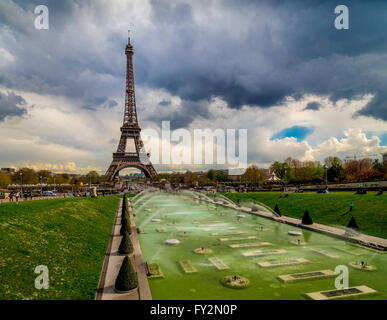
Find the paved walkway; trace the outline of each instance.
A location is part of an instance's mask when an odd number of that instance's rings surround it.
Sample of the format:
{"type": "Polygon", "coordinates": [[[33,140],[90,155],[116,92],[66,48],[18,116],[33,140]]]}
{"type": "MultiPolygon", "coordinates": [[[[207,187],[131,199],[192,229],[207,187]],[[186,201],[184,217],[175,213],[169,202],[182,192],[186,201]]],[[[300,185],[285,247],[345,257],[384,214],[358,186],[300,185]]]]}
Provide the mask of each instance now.
{"type": "Polygon", "coordinates": [[[11,201],[8,199],[0,199],[0,204],[3,203],[13,203],[30,201],[43,200],[60,199],[74,197],[72,196],[65,196],[65,198],[62,194],[61,196],[55,196],[37,197],[33,197],[32,200],[29,196],[27,199],[23,198],[19,198],[19,199],[17,202],[15,198],[13,201],[11,201]]]}
{"type": "Polygon", "coordinates": [[[148,282],[144,266],[136,229],[131,208],[129,210],[132,229],[131,239],[134,247],[134,253],[130,257],[132,263],[137,272],[139,285],[139,289],[133,291],[128,293],[117,293],[114,289],[115,281],[125,256],[118,254],[118,250],[122,237],[120,234],[122,206],[122,199],[118,208],[110,242],[105,259],[100,279],[99,287],[96,298],[98,300],[150,300],[152,299],[148,282]]]}
{"type": "MultiPolygon", "coordinates": [[[[234,209],[240,211],[261,216],[267,218],[280,222],[310,230],[317,232],[322,233],[339,238],[350,241],[355,242],[367,246],[375,248],[374,244],[375,245],[387,249],[387,239],[382,238],[364,234],[354,234],[348,235],[345,228],[341,228],[317,223],[313,223],[312,225],[302,225],[300,219],[298,219],[286,216],[276,217],[271,214],[267,212],[261,211],[252,212],[251,208],[243,207],[239,207],[233,206],[229,204],[225,204],[221,202],[213,202],[212,202],[222,206],[234,209]]],[[[207,200],[203,201],[211,202],[211,201],[207,200]]]]}

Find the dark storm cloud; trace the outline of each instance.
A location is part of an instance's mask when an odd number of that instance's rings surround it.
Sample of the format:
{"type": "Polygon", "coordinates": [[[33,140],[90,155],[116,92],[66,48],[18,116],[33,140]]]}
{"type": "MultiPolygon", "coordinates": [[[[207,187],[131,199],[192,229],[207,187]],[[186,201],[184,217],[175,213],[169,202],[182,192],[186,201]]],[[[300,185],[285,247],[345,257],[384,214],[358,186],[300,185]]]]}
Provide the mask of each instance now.
{"type": "Polygon", "coordinates": [[[77,1],[71,0],[53,1],[15,1],[0,2],[0,16],[8,17],[0,20],[0,47],[5,47],[16,59],[17,63],[11,63],[4,67],[0,75],[0,84],[7,87],[44,94],[55,94],[62,95],[72,98],[82,98],[86,100],[104,94],[104,96],[115,94],[125,86],[121,78],[124,74],[125,55],[123,55],[124,37],[119,48],[114,47],[114,36],[108,32],[107,34],[91,33],[92,29],[102,21],[97,14],[92,15],[90,1],[77,1]],[[49,30],[35,30],[34,25],[35,16],[34,11],[35,6],[40,4],[47,5],[49,9],[49,30]],[[83,18],[82,13],[89,9],[92,16],[87,18],[95,19],[94,24],[88,23],[82,26],[83,18]],[[102,41],[103,47],[98,41],[102,41]],[[113,45],[113,50],[109,47],[113,45]]]}
{"type": "MultiPolygon", "coordinates": [[[[225,100],[231,108],[239,108],[244,105],[268,108],[280,104],[288,96],[299,99],[305,94],[327,95],[333,101],[343,98],[349,99],[366,94],[374,94],[375,98],[359,113],[386,120],[387,89],[387,36],[386,1],[348,1],[350,12],[350,30],[335,30],[334,25],[336,1],[279,1],[275,0],[251,1],[198,1],[186,3],[155,0],[151,2],[150,25],[133,20],[128,11],[128,18],[120,18],[135,26],[132,38],[135,49],[135,82],[150,89],[163,89],[183,100],[180,113],[151,115],[152,119],[163,117],[176,121],[175,127],[186,126],[197,117],[211,117],[205,103],[218,96],[225,100]]],[[[3,2],[0,12],[1,44],[16,57],[17,62],[4,67],[0,75],[0,83],[7,87],[84,99],[84,106],[95,109],[92,100],[100,97],[124,96],[125,58],[123,54],[126,38],[126,30],[118,30],[111,28],[108,22],[108,6],[115,5],[107,1],[35,1],[15,0],[3,2]],[[50,10],[50,31],[37,31],[32,26],[34,5],[47,4],[50,10]],[[92,25],[88,30],[83,22],[87,17],[92,25]],[[25,11],[29,18],[24,21],[19,18],[25,11]],[[81,9],[90,13],[86,16],[79,14],[81,9]]]]}
{"type": "Polygon", "coordinates": [[[311,110],[316,111],[320,109],[321,105],[319,102],[313,101],[314,102],[309,102],[304,109],[305,110],[311,110]]]}
{"type": "Polygon", "coordinates": [[[26,102],[22,96],[16,95],[13,93],[4,94],[0,92],[0,122],[4,120],[7,117],[19,117],[24,115],[28,112],[27,111],[24,106],[26,105],[26,102]]]}
{"type": "Polygon", "coordinates": [[[376,95],[374,99],[362,110],[357,114],[361,115],[372,116],[376,118],[387,120],[387,94],[381,90],[376,95]]]}
{"type": "Polygon", "coordinates": [[[169,100],[163,100],[159,102],[159,105],[162,106],[170,106],[171,105],[171,101],[169,100]]]}
{"type": "MultiPolygon", "coordinates": [[[[173,36],[168,31],[161,35],[167,44],[166,54],[156,53],[154,61],[158,64],[157,71],[152,73],[146,72],[147,77],[140,77],[141,81],[156,87],[162,87],[184,99],[196,101],[218,96],[226,100],[231,108],[239,108],[243,105],[266,107],[280,104],[288,96],[298,98],[305,94],[329,95],[333,101],[343,98],[350,99],[370,92],[381,97],[386,89],[381,87],[380,83],[386,84],[386,64],[380,59],[386,52],[387,37],[385,31],[387,23],[382,12],[386,12],[387,4],[379,1],[364,2],[354,1],[349,4],[350,12],[350,30],[335,30],[334,25],[336,1],[304,1],[229,1],[220,8],[225,20],[220,22],[214,16],[213,25],[221,23],[223,28],[213,28],[207,29],[194,20],[189,9],[181,10],[183,19],[179,15],[180,9],[171,2],[152,1],[153,19],[160,30],[173,30],[173,36]],[[227,24],[233,25],[234,31],[227,28],[227,24]]],[[[387,120],[384,110],[387,101],[376,99],[361,113],[387,120]]],[[[207,10],[211,12],[214,2],[210,3],[207,10]]],[[[156,65],[151,64],[156,71],[156,65]]]]}
{"type": "Polygon", "coordinates": [[[167,110],[166,112],[164,107],[159,113],[150,115],[152,121],[159,123],[162,121],[170,121],[170,128],[173,130],[187,127],[191,122],[197,118],[209,118],[210,114],[208,110],[208,103],[206,100],[198,101],[182,100],[180,107],[181,109],[171,112],[167,110]]]}

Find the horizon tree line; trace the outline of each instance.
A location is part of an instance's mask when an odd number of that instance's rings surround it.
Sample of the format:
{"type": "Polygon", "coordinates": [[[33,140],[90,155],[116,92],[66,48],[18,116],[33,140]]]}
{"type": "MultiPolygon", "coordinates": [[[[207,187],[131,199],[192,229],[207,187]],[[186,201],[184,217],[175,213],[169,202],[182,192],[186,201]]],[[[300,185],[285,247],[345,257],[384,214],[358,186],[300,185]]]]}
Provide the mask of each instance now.
{"type": "MultiPolygon", "coordinates": [[[[387,163],[381,163],[378,159],[374,160],[368,158],[344,162],[337,157],[330,156],[325,158],[323,164],[319,161],[303,161],[290,157],[281,162],[277,161],[273,162],[269,168],[269,172],[274,174],[280,179],[282,184],[320,184],[325,182],[325,173],[327,178],[328,182],[338,183],[345,182],[357,182],[387,179],[387,163]]],[[[63,184],[78,185],[82,182],[84,184],[103,184],[107,182],[106,177],[95,171],[91,171],[84,175],[78,174],[58,173],[54,173],[48,170],[42,170],[36,171],[30,168],[22,168],[12,173],[8,173],[0,172],[0,187],[5,188],[10,185],[15,184],[20,185],[22,176],[23,184],[54,184],[59,185],[63,184]]],[[[187,186],[206,185],[214,185],[217,183],[236,182],[260,185],[266,181],[268,177],[267,170],[261,169],[254,165],[250,165],[246,170],[244,174],[238,177],[237,181],[231,179],[224,170],[210,170],[202,172],[195,172],[188,170],[185,172],[159,173],[156,180],[164,179],[171,183],[179,183],[187,186]]],[[[145,178],[139,178],[141,182],[145,178]]]]}

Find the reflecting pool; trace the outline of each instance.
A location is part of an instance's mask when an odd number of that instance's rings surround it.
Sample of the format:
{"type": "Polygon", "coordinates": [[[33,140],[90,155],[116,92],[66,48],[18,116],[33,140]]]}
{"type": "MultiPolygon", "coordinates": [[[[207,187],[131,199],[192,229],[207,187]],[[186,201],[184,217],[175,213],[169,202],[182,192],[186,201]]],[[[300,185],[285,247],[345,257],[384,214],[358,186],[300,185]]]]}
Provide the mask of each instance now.
{"type": "Polygon", "coordinates": [[[265,218],[195,199],[191,195],[185,194],[152,193],[139,196],[133,202],[136,224],[141,230],[139,236],[144,262],[159,262],[164,278],[148,279],[153,299],[307,299],[313,296],[307,294],[322,291],[335,290],[336,267],[342,265],[348,268],[349,287],[359,287],[359,289],[324,293],[327,298],[343,297],[354,299],[387,299],[387,255],[324,235],[283,224],[265,218]],[[248,286],[239,288],[231,287],[224,284],[224,278],[231,275],[231,280],[248,279],[248,286]],[[361,286],[375,290],[363,295],[350,295],[363,290],[361,286]],[[174,245],[165,244],[168,239],[180,240],[174,245]],[[302,236],[289,235],[288,231],[300,231],[302,236]],[[361,267],[362,261],[374,269],[370,270],[361,267]]]}

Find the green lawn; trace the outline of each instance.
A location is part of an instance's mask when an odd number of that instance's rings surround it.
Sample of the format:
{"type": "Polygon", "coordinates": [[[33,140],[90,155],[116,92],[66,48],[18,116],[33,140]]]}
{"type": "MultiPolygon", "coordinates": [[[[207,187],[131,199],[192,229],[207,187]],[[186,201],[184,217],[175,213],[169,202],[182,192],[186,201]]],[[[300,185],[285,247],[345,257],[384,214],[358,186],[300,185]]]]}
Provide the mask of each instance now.
{"type": "Polygon", "coordinates": [[[374,192],[363,195],[357,195],[347,192],[339,192],[326,194],[308,193],[295,194],[290,193],[288,198],[280,198],[279,193],[269,192],[262,192],[258,193],[222,193],[235,202],[238,198],[242,201],[255,200],[263,203],[273,208],[277,203],[283,215],[301,219],[305,210],[308,210],[314,222],[317,222],[330,225],[346,225],[352,215],[355,217],[361,232],[372,235],[387,238],[387,194],[377,196],[374,192]],[[349,205],[352,201],[354,205],[354,210],[349,214],[349,205]]]}
{"type": "Polygon", "coordinates": [[[9,203],[0,205],[0,299],[94,299],[104,258],[107,248],[119,200],[115,195],[95,198],[76,198],[34,201],[23,203],[9,203]],[[49,272],[49,290],[37,290],[34,286],[35,279],[38,275],[33,272],[38,265],[47,265],[49,272]]]}

